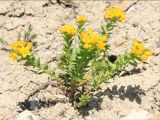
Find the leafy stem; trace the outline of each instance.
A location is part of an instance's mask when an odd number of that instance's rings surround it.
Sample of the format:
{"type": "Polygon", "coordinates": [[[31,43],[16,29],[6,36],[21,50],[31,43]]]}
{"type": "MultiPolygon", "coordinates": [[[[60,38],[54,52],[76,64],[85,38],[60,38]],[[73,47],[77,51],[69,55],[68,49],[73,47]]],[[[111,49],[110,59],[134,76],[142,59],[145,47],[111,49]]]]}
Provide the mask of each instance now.
{"type": "Polygon", "coordinates": [[[33,55],[29,56],[27,56],[24,60],[23,58],[18,61],[26,60],[25,61],[24,65],[27,66],[31,66],[35,68],[38,68],[39,72],[42,73],[46,73],[50,76],[48,77],[54,77],[54,73],[52,69],[48,67],[48,66],[47,62],[46,64],[43,64],[41,63],[39,57],[37,60],[36,57],[33,55]]]}
{"type": "Polygon", "coordinates": [[[112,77],[123,69],[129,64],[130,64],[130,62],[134,61],[135,57],[130,53],[126,52],[126,53],[116,60],[115,63],[112,63],[108,60],[102,60],[101,63],[102,61],[101,65],[99,62],[95,62],[93,73],[93,79],[91,80],[92,82],[92,89],[94,89],[98,87],[101,83],[105,82],[110,78],[112,77]]]}
{"type": "Polygon", "coordinates": [[[59,67],[62,69],[67,71],[65,72],[69,72],[70,71],[72,56],[73,51],[72,46],[72,37],[68,35],[66,35],[64,36],[65,42],[65,44],[63,49],[63,53],[60,58],[60,60],[59,67]]]}
{"type": "Polygon", "coordinates": [[[101,32],[102,35],[107,35],[112,33],[109,31],[113,30],[114,27],[117,26],[116,23],[116,21],[107,21],[106,23],[101,26],[102,31],[101,32]]]}

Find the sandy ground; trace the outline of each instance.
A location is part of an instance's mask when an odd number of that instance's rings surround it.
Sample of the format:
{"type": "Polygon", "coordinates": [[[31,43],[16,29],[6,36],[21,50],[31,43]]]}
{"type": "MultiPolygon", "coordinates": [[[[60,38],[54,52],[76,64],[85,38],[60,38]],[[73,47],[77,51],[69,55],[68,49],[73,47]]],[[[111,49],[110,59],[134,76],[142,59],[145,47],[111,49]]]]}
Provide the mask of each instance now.
{"type": "MultiPolygon", "coordinates": [[[[150,58],[146,63],[141,63],[138,67],[133,70],[129,67],[126,69],[128,73],[110,79],[110,83],[101,85],[101,90],[94,93],[94,97],[90,102],[88,107],[79,111],[74,109],[63,94],[63,93],[59,88],[54,85],[47,84],[48,80],[46,73],[40,75],[30,69],[26,69],[21,63],[17,63],[9,60],[8,56],[8,52],[4,50],[6,46],[0,45],[1,50],[0,53],[0,67],[1,65],[0,74],[0,119],[9,120],[32,120],[30,119],[37,120],[107,120],[120,119],[128,114],[132,110],[142,109],[152,114],[155,113],[160,113],[160,56],[158,53],[160,50],[160,13],[160,1],[152,1],[139,1],[129,7],[126,11],[127,20],[126,24],[120,25],[114,30],[109,42],[111,45],[111,51],[113,54],[120,55],[126,50],[130,49],[133,38],[136,38],[144,42],[146,46],[147,46],[155,52],[155,55],[150,58]],[[29,114],[33,118],[22,119],[26,114],[29,114]],[[44,84],[47,86],[36,92],[37,89],[44,84]]],[[[58,30],[59,27],[64,24],[75,24],[75,19],[77,15],[82,14],[87,15],[90,22],[86,25],[95,29],[99,28],[103,17],[103,11],[107,6],[116,4],[118,1],[114,2],[98,1],[75,1],[70,5],[61,4],[55,0],[47,1],[0,1],[0,36],[9,43],[13,41],[17,38],[17,34],[26,30],[31,24],[33,31],[37,34],[37,38],[32,42],[37,42],[37,46],[34,50],[37,56],[41,58],[43,62],[49,62],[49,65],[55,70],[58,56],[61,52],[63,45],[63,40],[58,30]]]]}

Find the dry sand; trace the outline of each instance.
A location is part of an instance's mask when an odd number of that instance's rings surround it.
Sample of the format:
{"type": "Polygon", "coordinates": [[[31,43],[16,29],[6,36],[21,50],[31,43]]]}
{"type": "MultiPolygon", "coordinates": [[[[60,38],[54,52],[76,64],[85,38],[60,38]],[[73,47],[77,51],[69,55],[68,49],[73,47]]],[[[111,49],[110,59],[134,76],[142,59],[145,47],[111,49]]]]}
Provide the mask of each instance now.
{"type": "MultiPolygon", "coordinates": [[[[48,79],[46,74],[39,75],[31,69],[27,69],[20,63],[13,62],[8,59],[8,52],[3,49],[6,45],[0,45],[1,50],[0,53],[0,86],[0,120],[69,120],[118,120],[128,115],[133,110],[141,109],[146,111],[150,114],[160,114],[160,55],[157,53],[160,52],[160,13],[160,1],[152,0],[154,1],[138,1],[133,4],[129,5],[125,3],[127,20],[126,24],[121,24],[114,30],[109,42],[111,45],[111,51],[113,54],[120,55],[126,50],[130,49],[133,37],[145,42],[143,43],[156,53],[145,63],[139,64],[136,69],[133,70],[129,67],[127,68],[128,74],[124,74],[120,76],[116,76],[112,79],[110,79],[108,84],[102,84],[101,88],[102,89],[94,93],[94,96],[87,108],[80,110],[75,110],[67,100],[68,100],[63,94],[61,90],[53,85],[48,84],[48,79]],[[30,94],[44,84],[47,85],[29,98],[29,101],[25,101],[30,94]]],[[[17,38],[17,34],[26,30],[31,24],[33,31],[37,34],[37,38],[32,42],[37,42],[37,46],[34,50],[37,56],[41,58],[43,62],[49,62],[49,65],[55,70],[58,56],[61,52],[63,45],[63,39],[58,30],[59,27],[64,24],[75,24],[75,19],[77,15],[82,14],[87,15],[89,20],[88,27],[92,27],[95,29],[99,28],[103,17],[103,12],[106,7],[117,4],[121,4],[122,3],[117,1],[113,2],[108,2],[104,0],[96,1],[73,1],[73,3],[63,4],[54,0],[47,1],[0,1],[0,36],[9,43],[13,41],[17,38]]]]}

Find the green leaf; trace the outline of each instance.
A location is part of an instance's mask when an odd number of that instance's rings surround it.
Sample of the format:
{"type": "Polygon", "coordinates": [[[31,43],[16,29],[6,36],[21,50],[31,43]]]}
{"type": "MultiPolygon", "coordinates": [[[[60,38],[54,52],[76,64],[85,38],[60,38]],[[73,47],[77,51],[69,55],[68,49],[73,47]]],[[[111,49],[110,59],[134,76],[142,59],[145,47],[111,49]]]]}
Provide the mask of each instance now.
{"type": "Polygon", "coordinates": [[[86,107],[89,102],[91,97],[90,96],[88,93],[84,93],[84,95],[83,93],[79,99],[80,102],[79,102],[77,107],[79,108],[86,107]]]}

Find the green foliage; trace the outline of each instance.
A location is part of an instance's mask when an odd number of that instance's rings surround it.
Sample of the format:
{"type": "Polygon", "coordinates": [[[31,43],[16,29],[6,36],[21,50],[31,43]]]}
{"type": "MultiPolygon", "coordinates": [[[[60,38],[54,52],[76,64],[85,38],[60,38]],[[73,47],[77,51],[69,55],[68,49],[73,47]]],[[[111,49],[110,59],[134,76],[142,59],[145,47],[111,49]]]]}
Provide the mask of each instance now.
{"type": "Polygon", "coordinates": [[[37,45],[37,43],[32,41],[35,39],[36,39],[37,35],[37,34],[33,32],[31,24],[26,31],[25,30],[23,34],[19,32],[17,38],[17,40],[21,40],[22,39],[27,42],[32,42],[35,47],[37,45]]]}
{"type": "MultiPolygon", "coordinates": [[[[32,40],[36,38],[38,36],[36,34],[32,32],[32,28],[33,27],[29,26],[28,30],[24,32],[24,34],[23,39],[27,41],[27,42],[32,40]]],[[[21,37],[20,33],[18,37],[20,38],[21,37]]]]}
{"type": "Polygon", "coordinates": [[[96,61],[92,64],[94,64],[92,68],[92,75],[93,77],[91,81],[91,84],[93,88],[94,89],[100,85],[101,83],[105,82],[110,78],[114,76],[116,74],[117,74],[124,69],[127,65],[135,62],[134,59],[135,59],[132,55],[131,53],[126,52],[121,56],[113,63],[108,60],[103,59],[100,61],[96,61]]]}
{"type": "Polygon", "coordinates": [[[60,68],[66,72],[69,72],[70,70],[72,57],[73,55],[72,56],[73,51],[72,46],[72,39],[73,41],[72,37],[69,36],[65,34],[64,37],[65,41],[65,45],[64,46],[62,56],[61,54],[60,59],[59,68],[60,68]]]}
{"type": "Polygon", "coordinates": [[[53,76],[54,74],[54,72],[49,68],[47,63],[43,64],[41,63],[39,57],[38,59],[33,55],[29,56],[28,55],[25,59],[21,59],[21,61],[24,60],[25,60],[25,61],[24,65],[27,66],[31,66],[35,68],[37,68],[39,73],[46,73],[50,76],[53,76]]]}
{"type": "Polygon", "coordinates": [[[4,44],[4,42],[2,38],[0,38],[0,43],[4,44]]]}
{"type": "MultiPolygon", "coordinates": [[[[51,68],[50,69],[47,63],[42,64],[40,60],[40,58],[36,58],[34,54],[31,55],[24,58],[23,57],[17,61],[19,62],[24,61],[24,65],[27,66],[33,66],[31,67],[36,68],[39,74],[46,73],[48,74],[50,78],[53,78],[55,73],[54,72],[51,68]]],[[[36,38],[36,34],[32,32],[32,29],[30,25],[28,29],[28,30],[24,32],[24,33],[23,37],[24,41],[29,42],[36,38]]],[[[21,35],[19,32],[18,39],[19,40],[20,40],[22,36],[21,35]]]]}
{"type": "Polygon", "coordinates": [[[91,60],[95,57],[95,50],[88,50],[84,49],[81,45],[79,49],[77,49],[77,53],[76,53],[75,57],[72,62],[71,75],[71,76],[73,80],[73,81],[78,80],[83,80],[83,77],[86,72],[87,72],[87,68],[89,67],[88,65],[91,60]]]}
{"type": "Polygon", "coordinates": [[[79,108],[86,107],[87,106],[89,102],[91,97],[88,93],[85,93],[81,95],[79,99],[80,102],[77,104],[78,109],[79,108]]]}
{"type": "MultiPolygon", "coordinates": [[[[70,92],[70,98],[75,102],[77,102],[76,105],[78,108],[83,107],[85,107],[88,103],[90,99],[90,95],[92,90],[96,90],[99,86],[101,83],[105,82],[116,74],[118,73],[134,60],[134,58],[132,54],[125,52],[122,56],[118,57],[116,61],[113,63],[108,60],[108,56],[109,54],[105,51],[96,49],[96,48],[87,49],[83,48],[83,44],[81,39],[80,34],[85,28],[84,25],[79,24],[77,29],[78,33],[79,46],[73,50],[72,46],[72,42],[75,38],[68,36],[65,33],[64,36],[65,44],[63,49],[63,53],[61,57],[60,56],[60,61],[59,65],[62,70],[66,71],[66,74],[69,74],[67,84],[68,89],[70,92]],[[80,97],[79,94],[77,96],[77,90],[81,90],[80,97]],[[85,79],[85,75],[87,75],[88,79],[88,80],[85,79]],[[77,97],[79,98],[77,101],[77,97]]],[[[108,36],[116,25],[116,21],[112,20],[114,21],[108,21],[102,26],[101,35],[106,35],[108,36]]],[[[109,48],[109,45],[107,45],[106,48],[109,48]]]]}
{"type": "Polygon", "coordinates": [[[102,35],[111,34],[111,32],[115,26],[117,26],[116,24],[116,20],[112,21],[106,21],[106,23],[104,23],[101,27],[102,31],[101,32],[102,35]]]}
{"type": "MultiPolygon", "coordinates": [[[[77,24],[77,31],[73,26],[67,25],[60,29],[64,39],[65,43],[64,42],[63,52],[60,57],[58,67],[64,72],[57,77],[62,79],[67,92],[66,93],[70,98],[71,101],[75,107],[79,108],[87,106],[88,102],[89,102],[92,95],[92,91],[97,89],[101,83],[107,82],[107,80],[122,71],[126,66],[130,64],[134,66],[137,64],[136,60],[140,60],[140,57],[134,55],[130,52],[126,52],[120,56],[117,56],[117,58],[114,62],[109,60],[110,55],[107,51],[111,45],[107,44],[107,40],[110,36],[114,27],[117,26],[117,22],[119,18],[113,18],[112,20],[108,20],[101,26],[101,30],[98,33],[91,30],[86,33],[82,31],[86,30],[85,29],[85,22],[77,24]],[[78,46],[73,46],[73,41],[77,38],[78,42],[78,46]]],[[[55,72],[51,69],[49,67],[47,63],[43,64],[41,63],[40,58],[36,58],[34,54],[27,56],[27,57],[19,59],[18,62],[23,61],[25,66],[31,66],[34,68],[38,69],[39,73],[47,73],[51,79],[55,77],[55,72]]],[[[27,42],[29,42],[37,36],[32,33],[32,28],[30,27],[24,34],[23,39],[27,42]]],[[[19,34],[18,39],[21,39],[21,34],[19,34]]],[[[3,43],[3,39],[0,39],[0,42],[3,43]]],[[[15,57],[13,53],[13,58],[15,57]]]]}

